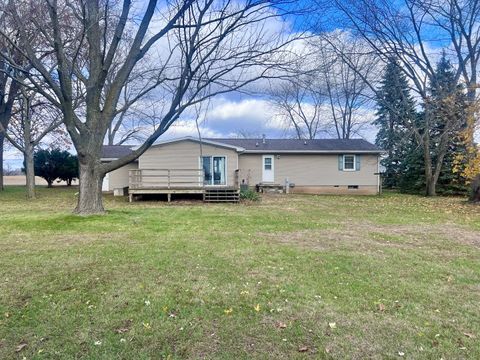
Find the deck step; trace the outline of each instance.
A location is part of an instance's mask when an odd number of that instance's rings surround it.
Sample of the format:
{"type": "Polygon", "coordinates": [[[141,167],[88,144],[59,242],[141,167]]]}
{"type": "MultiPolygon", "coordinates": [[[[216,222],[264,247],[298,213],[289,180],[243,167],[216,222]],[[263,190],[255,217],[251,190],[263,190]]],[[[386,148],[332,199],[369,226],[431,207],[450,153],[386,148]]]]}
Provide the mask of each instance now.
{"type": "Polygon", "coordinates": [[[207,202],[239,202],[240,198],[240,194],[239,190],[235,189],[206,189],[204,195],[204,201],[207,202]]]}

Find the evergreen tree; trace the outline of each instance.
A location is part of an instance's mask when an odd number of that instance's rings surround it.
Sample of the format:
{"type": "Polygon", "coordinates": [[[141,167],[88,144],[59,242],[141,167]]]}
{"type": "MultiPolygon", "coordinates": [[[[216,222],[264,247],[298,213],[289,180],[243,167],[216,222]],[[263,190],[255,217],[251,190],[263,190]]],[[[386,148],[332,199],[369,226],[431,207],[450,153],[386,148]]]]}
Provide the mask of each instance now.
{"type": "MultiPolygon", "coordinates": [[[[465,181],[461,176],[462,172],[455,160],[466,150],[460,134],[467,125],[467,107],[466,98],[462,86],[458,85],[453,67],[444,54],[436,66],[434,81],[429,86],[429,98],[423,105],[425,112],[420,112],[416,118],[415,126],[422,136],[428,135],[432,159],[432,163],[436,163],[441,153],[443,157],[440,173],[437,182],[437,192],[442,193],[465,193],[467,189],[465,181]],[[430,112],[431,116],[427,125],[425,111],[430,112]]],[[[402,192],[421,192],[426,185],[424,156],[422,148],[412,139],[404,146],[403,161],[400,166],[401,175],[399,181],[399,187],[402,192]]]]}
{"type": "Polygon", "coordinates": [[[383,185],[387,188],[393,188],[399,186],[405,166],[404,162],[406,157],[412,150],[412,145],[416,148],[412,142],[404,125],[406,122],[415,121],[416,115],[414,102],[409,92],[409,88],[407,80],[405,76],[402,72],[396,59],[392,58],[387,65],[381,85],[376,97],[377,105],[376,119],[374,123],[379,129],[377,134],[375,143],[387,152],[387,156],[381,160],[381,164],[385,169],[383,179],[383,185]]]}
{"type": "Polygon", "coordinates": [[[78,172],[77,157],[72,155],[67,151],[63,151],[59,149],[53,149],[51,150],[38,150],[34,155],[34,164],[35,174],[43,178],[47,181],[48,187],[52,187],[53,183],[56,179],[61,179],[66,181],[69,186],[72,180],[77,177],[78,172]]]}
{"type": "MultiPolygon", "coordinates": [[[[400,175],[398,185],[401,192],[406,193],[419,193],[423,191],[426,185],[424,156],[423,155],[423,150],[413,136],[407,136],[404,141],[404,157],[400,167],[401,177],[400,175]]],[[[425,116],[423,112],[418,112],[415,118],[415,127],[422,133],[427,130],[421,125],[425,123],[424,115],[425,116]]]]}
{"type": "MultiPolygon", "coordinates": [[[[443,52],[441,59],[437,65],[435,79],[435,83],[430,84],[431,101],[430,103],[434,117],[435,123],[432,129],[432,137],[435,146],[441,142],[440,135],[445,129],[447,122],[457,124],[449,130],[451,140],[446,144],[447,151],[443,161],[442,169],[438,181],[438,190],[442,193],[465,193],[467,190],[466,182],[462,175],[463,170],[460,165],[456,163],[456,159],[462,156],[467,150],[465,144],[462,140],[461,133],[467,127],[467,113],[468,105],[466,96],[463,86],[457,83],[455,76],[455,71],[443,52]]],[[[433,155],[436,156],[434,149],[432,148],[433,155]]]]}
{"type": "Polygon", "coordinates": [[[60,168],[60,173],[59,178],[67,183],[67,186],[71,186],[73,180],[79,177],[78,160],[77,156],[67,153],[60,168]]]}

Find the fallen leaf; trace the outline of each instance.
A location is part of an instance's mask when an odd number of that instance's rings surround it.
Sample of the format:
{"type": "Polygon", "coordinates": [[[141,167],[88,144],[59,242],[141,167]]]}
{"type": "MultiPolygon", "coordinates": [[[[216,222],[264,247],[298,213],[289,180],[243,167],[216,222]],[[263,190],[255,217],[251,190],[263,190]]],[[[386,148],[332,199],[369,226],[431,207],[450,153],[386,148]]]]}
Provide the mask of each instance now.
{"type": "Polygon", "coordinates": [[[17,347],[16,346],[15,352],[17,352],[17,353],[22,351],[27,345],[25,342],[20,343],[17,347]]]}
{"type": "Polygon", "coordinates": [[[474,334],[465,332],[463,334],[467,337],[473,339],[477,338],[476,337],[474,334]]]}
{"type": "Polygon", "coordinates": [[[121,324],[123,325],[114,330],[116,334],[122,334],[127,332],[130,331],[131,325],[133,320],[129,319],[125,321],[121,324]]]}
{"type": "Polygon", "coordinates": [[[127,332],[131,329],[127,328],[119,328],[114,331],[118,334],[122,334],[127,332]]]}
{"type": "Polygon", "coordinates": [[[328,324],[331,329],[337,328],[336,327],[336,323],[334,322],[332,322],[328,324]]]}
{"type": "Polygon", "coordinates": [[[277,322],[276,325],[277,327],[281,329],[285,329],[287,326],[285,323],[281,322],[277,322]]]}
{"type": "Polygon", "coordinates": [[[260,306],[258,303],[254,308],[255,311],[258,312],[260,311],[260,306]]]}
{"type": "Polygon", "coordinates": [[[298,348],[298,351],[301,352],[306,352],[308,351],[308,347],[306,346],[302,346],[298,348]]]}
{"type": "Polygon", "coordinates": [[[233,309],[231,308],[227,309],[225,309],[224,312],[227,316],[228,315],[232,313],[233,311],[233,309]]]}
{"type": "Polygon", "coordinates": [[[399,350],[398,355],[402,357],[403,355],[404,357],[405,353],[400,351],[399,350]]]}
{"type": "Polygon", "coordinates": [[[378,306],[378,310],[381,312],[385,311],[385,305],[381,303],[379,303],[378,306]]]}

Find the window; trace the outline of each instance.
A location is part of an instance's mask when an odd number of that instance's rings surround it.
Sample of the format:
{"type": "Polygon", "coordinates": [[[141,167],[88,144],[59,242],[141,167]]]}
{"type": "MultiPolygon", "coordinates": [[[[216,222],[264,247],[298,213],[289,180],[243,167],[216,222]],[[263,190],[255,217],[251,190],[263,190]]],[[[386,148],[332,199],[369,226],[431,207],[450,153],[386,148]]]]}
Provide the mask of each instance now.
{"type": "Polygon", "coordinates": [[[344,155],[343,158],[343,170],[346,171],[355,171],[355,155],[344,155]]]}
{"type": "Polygon", "coordinates": [[[201,160],[203,170],[204,174],[204,185],[226,185],[226,158],[223,156],[203,156],[201,160]]]}
{"type": "Polygon", "coordinates": [[[360,187],[357,185],[348,185],[348,189],[357,189],[360,187]]]}
{"type": "Polygon", "coordinates": [[[267,170],[272,170],[272,158],[270,157],[265,157],[264,160],[264,169],[267,170]]]}

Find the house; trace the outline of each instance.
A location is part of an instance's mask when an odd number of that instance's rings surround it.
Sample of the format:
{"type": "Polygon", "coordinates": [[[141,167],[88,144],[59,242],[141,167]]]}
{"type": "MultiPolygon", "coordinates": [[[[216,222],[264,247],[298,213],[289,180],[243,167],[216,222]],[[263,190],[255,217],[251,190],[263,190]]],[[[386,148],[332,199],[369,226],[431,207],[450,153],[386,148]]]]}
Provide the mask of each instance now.
{"type": "MultiPolygon", "coordinates": [[[[170,200],[171,194],[186,193],[210,194],[221,191],[232,191],[236,193],[241,185],[265,191],[271,189],[284,189],[292,193],[333,194],[376,194],[380,192],[379,161],[382,150],[363,139],[351,139],[347,140],[331,139],[300,140],[296,139],[261,139],[206,138],[201,140],[191,137],[184,137],[156,143],[134,162],[112,172],[106,175],[103,190],[108,191],[129,187],[130,195],[158,193],[167,194],[170,200]]],[[[103,150],[102,161],[111,161],[127,154],[133,150],[127,146],[105,146],[103,150]]]]}

